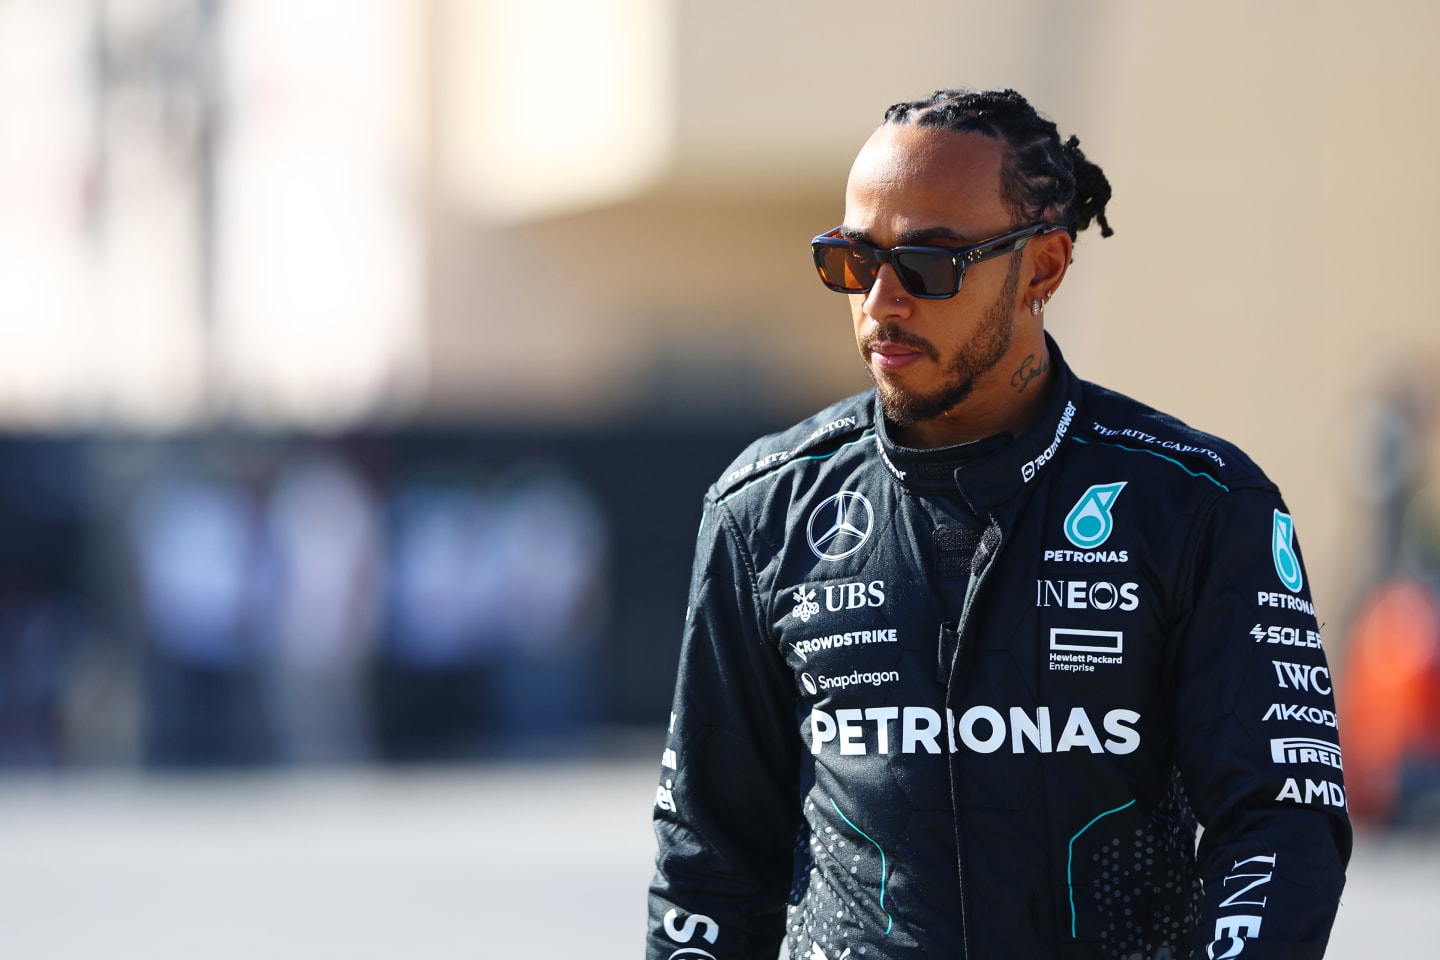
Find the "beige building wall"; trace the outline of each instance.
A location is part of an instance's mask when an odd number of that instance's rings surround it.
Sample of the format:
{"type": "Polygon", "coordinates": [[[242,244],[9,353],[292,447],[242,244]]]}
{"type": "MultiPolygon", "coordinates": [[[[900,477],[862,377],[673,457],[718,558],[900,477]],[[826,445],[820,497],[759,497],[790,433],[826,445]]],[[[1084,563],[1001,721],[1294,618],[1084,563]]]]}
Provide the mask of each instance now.
{"type": "MultiPolygon", "coordinates": [[[[1366,435],[1358,412],[1376,393],[1434,369],[1440,338],[1429,311],[1440,183],[1434,175],[1440,64],[1427,48],[1440,31],[1440,9],[1424,2],[1336,3],[961,2],[782,4],[745,0],[720,5],[677,2],[630,5],[637,16],[663,16],[665,31],[636,31],[633,51],[671,84],[665,96],[642,98],[652,112],[635,161],[653,172],[534,215],[491,209],[475,197],[506,191],[503,181],[465,187],[475,169],[453,162],[461,130],[493,128],[474,75],[435,60],[430,407],[437,416],[586,420],[658,405],[674,415],[718,415],[763,403],[797,415],[867,386],[850,341],[846,304],[814,279],[806,241],[839,221],[847,164],[888,103],[947,85],[1016,86],[1081,141],[1114,183],[1113,239],[1082,236],[1073,271],[1048,312],[1049,324],[1079,371],[1243,445],[1281,485],[1297,520],[1323,622],[1342,624],[1370,572],[1375,520],[1355,478],[1364,475],[1366,435]]],[[[616,109],[586,98],[612,82],[572,85],[568,96],[523,105],[565,125],[567,113],[616,109]]],[[[445,56],[464,57],[468,39],[436,0],[445,56]]],[[[613,144],[576,144],[577,170],[588,150],[610,158],[613,144]]]]}
{"type": "Polygon", "coordinates": [[[1106,49],[1106,100],[1110,110],[1104,163],[1116,187],[1114,251],[1094,252],[1098,270],[1079,364],[1096,377],[1243,445],[1280,484],[1296,517],[1322,623],[1343,624],[1371,572],[1376,537],[1371,454],[1376,439],[1363,412],[1377,395],[1434,381],[1440,341],[1428,294],[1437,248],[1432,224],[1440,212],[1440,188],[1433,174],[1440,132],[1435,123],[1440,64],[1428,50],[1440,30],[1440,6],[1419,2],[1366,4],[1223,2],[1174,11],[1169,5],[1134,3],[1106,49]]]}

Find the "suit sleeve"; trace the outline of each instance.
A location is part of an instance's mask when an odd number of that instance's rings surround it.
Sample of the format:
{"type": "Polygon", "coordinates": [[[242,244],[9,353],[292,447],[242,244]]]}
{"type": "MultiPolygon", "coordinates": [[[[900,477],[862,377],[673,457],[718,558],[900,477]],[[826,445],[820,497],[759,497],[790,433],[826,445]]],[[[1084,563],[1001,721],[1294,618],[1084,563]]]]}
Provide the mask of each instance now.
{"type": "Polygon", "coordinates": [[[654,811],[654,825],[658,846],[655,875],[649,891],[648,960],[690,960],[777,957],[782,934],[799,816],[799,737],[794,714],[793,680],[778,651],[766,641],[752,564],[728,510],[710,501],[699,535],[676,689],[654,811]]]}
{"type": "Polygon", "coordinates": [[[1263,489],[1241,489],[1222,494],[1200,524],[1193,575],[1193,603],[1181,643],[1177,673],[1178,756],[1184,784],[1203,829],[1198,854],[1205,890],[1194,958],[1322,958],[1338,905],[1351,843],[1331,678],[1291,517],[1276,492],[1263,489]]]}

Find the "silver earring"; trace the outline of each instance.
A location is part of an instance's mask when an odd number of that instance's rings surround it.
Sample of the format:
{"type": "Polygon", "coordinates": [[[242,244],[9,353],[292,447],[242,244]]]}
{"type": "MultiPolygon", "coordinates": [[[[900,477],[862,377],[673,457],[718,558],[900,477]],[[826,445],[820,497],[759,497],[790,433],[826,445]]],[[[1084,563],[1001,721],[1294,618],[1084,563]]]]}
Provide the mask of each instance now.
{"type": "Polygon", "coordinates": [[[1031,310],[1033,316],[1039,316],[1042,308],[1041,303],[1039,299],[1032,299],[1031,310]]]}

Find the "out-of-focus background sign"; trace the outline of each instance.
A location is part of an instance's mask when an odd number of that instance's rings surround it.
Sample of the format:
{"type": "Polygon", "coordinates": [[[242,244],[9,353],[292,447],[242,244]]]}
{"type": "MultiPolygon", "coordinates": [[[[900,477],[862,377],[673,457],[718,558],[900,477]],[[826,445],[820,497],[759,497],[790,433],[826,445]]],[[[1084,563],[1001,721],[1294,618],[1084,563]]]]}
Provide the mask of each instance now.
{"type": "MultiPolygon", "coordinates": [[[[1351,812],[1374,829],[1419,829],[1440,819],[1440,412],[1440,328],[1431,313],[1440,144],[1440,8],[1422,1],[1168,4],[1050,0],[700,4],[679,0],[0,0],[0,791],[35,774],[322,771],[491,770],[497,760],[622,756],[654,746],[667,712],[701,492],[745,442],[865,387],[843,300],[820,287],[806,241],[840,221],[847,165],[888,104],[946,86],[1016,86],[1081,142],[1114,183],[1113,239],[1085,235],[1047,322],[1077,371],[1242,444],[1280,484],[1297,521],[1341,705],[1351,812]]],[[[636,780],[637,816],[645,816],[648,765],[636,780]]]]}

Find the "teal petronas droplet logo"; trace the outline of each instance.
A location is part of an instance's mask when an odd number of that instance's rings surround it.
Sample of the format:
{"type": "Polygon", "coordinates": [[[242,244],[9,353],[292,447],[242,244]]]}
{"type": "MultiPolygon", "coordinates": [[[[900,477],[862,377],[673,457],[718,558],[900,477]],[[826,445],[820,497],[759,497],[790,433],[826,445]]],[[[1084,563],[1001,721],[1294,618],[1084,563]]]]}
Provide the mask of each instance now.
{"type": "Polygon", "coordinates": [[[1093,549],[1103,544],[1110,535],[1113,528],[1111,507],[1126,483],[1126,481],[1091,486],[1082,496],[1067,515],[1064,525],[1065,535],[1072,544],[1083,549],[1093,549]]]}
{"type": "Polygon", "coordinates": [[[1300,562],[1293,545],[1294,525],[1291,516],[1276,509],[1274,513],[1274,522],[1272,536],[1272,553],[1277,573],[1284,586],[1292,592],[1299,592],[1303,584],[1303,574],[1300,562]]]}

